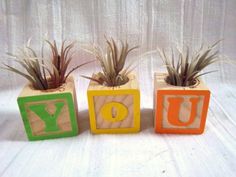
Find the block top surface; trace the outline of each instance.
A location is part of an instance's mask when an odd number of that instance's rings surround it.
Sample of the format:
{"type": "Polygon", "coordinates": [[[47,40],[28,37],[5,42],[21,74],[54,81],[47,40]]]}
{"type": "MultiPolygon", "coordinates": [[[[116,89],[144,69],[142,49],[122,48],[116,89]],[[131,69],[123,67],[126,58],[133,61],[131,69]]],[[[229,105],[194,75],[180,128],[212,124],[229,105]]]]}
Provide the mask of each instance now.
{"type": "Polygon", "coordinates": [[[199,83],[198,81],[197,85],[193,86],[185,86],[187,87],[175,86],[171,85],[166,82],[165,79],[167,76],[167,74],[165,73],[155,73],[154,76],[154,86],[155,90],[209,90],[208,88],[201,79],[198,79],[199,83]]]}
{"type": "Polygon", "coordinates": [[[69,93],[67,92],[73,93],[74,87],[74,80],[72,76],[69,76],[67,79],[65,84],[64,84],[60,87],[55,89],[41,90],[37,90],[33,88],[30,84],[28,84],[24,87],[19,96],[20,97],[34,96],[41,95],[53,94],[62,93],[69,93]]]}
{"type": "MultiPolygon", "coordinates": [[[[110,87],[98,84],[97,82],[91,80],[88,87],[88,91],[91,90],[120,90],[135,89],[139,89],[137,78],[135,74],[133,73],[132,73],[128,75],[129,79],[129,83],[128,81],[126,84],[114,87],[110,87]]],[[[96,74],[93,74],[93,78],[95,75],[96,74]]]]}

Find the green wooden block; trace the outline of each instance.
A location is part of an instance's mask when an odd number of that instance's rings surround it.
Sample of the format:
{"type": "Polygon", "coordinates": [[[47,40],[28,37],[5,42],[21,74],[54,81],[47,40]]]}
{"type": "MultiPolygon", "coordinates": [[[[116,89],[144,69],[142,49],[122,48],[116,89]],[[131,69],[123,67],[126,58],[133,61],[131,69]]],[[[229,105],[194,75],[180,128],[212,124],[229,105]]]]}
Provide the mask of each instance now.
{"type": "Polygon", "coordinates": [[[63,89],[57,89],[49,91],[45,91],[33,90],[30,86],[26,86],[18,98],[18,104],[21,114],[27,135],[29,140],[40,140],[65,137],[74,136],[78,134],[77,114],[76,108],[77,108],[75,92],[73,79],[71,77],[66,84],[63,89]]]}

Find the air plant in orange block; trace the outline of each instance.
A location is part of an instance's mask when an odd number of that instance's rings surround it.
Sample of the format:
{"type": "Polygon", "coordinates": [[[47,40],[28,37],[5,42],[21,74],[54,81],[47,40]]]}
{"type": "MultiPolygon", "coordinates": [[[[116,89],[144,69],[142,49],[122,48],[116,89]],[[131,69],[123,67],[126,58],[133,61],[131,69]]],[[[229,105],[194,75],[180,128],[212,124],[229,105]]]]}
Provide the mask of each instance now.
{"type": "Polygon", "coordinates": [[[201,72],[206,68],[219,60],[219,51],[215,49],[220,41],[219,41],[212,45],[207,47],[202,46],[199,50],[190,54],[188,46],[183,52],[178,50],[175,52],[171,49],[171,56],[167,55],[166,51],[162,49],[158,49],[158,52],[167,70],[167,73],[155,73],[154,80],[154,111],[155,115],[154,119],[155,131],[159,133],[169,133],[192,134],[199,134],[203,133],[205,125],[210,97],[210,91],[201,79],[202,75],[208,74],[215,71],[201,72]]]}
{"type": "Polygon", "coordinates": [[[74,81],[71,73],[82,66],[93,61],[86,62],[71,69],[69,69],[69,65],[73,57],[75,42],[66,44],[65,40],[59,50],[55,41],[51,42],[47,41],[46,42],[50,47],[51,55],[47,57],[43,56],[43,48],[41,52],[41,56],[37,55],[36,51],[29,46],[29,45],[21,49],[17,55],[8,54],[11,58],[23,68],[14,67],[5,63],[3,68],[20,75],[27,79],[29,82],[23,89],[18,98],[18,102],[19,108],[29,140],[38,140],[71,136],[78,135],[77,114],[77,105],[74,81]]]}

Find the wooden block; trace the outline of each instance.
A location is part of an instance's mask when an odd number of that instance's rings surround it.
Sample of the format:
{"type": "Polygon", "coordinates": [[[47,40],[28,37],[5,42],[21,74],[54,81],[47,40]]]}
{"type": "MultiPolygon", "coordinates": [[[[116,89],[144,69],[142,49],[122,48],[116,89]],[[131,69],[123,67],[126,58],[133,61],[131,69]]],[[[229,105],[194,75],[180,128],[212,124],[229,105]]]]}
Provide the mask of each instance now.
{"type": "Polygon", "coordinates": [[[50,89],[45,91],[33,89],[31,85],[26,85],[20,94],[18,98],[18,104],[24,124],[27,135],[29,140],[40,140],[54,138],[66,137],[70,136],[74,136],[78,134],[77,115],[77,105],[75,89],[73,78],[69,77],[66,83],[59,88],[55,89],[50,89]]]}
{"type": "Polygon", "coordinates": [[[203,133],[205,125],[209,103],[210,93],[209,89],[205,85],[200,79],[194,86],[186,87],[182,87],[170,85],[165,82],[166,74],[160,73],[156,73],[154,77],[154,119],[155,131],[158,133],[169,133],[192,134],[199,134],[203,133]]]}
{"type": "Polygon", "coordinates": [[[88,97],[90,119],[91,133],[132,133],[140,131],[140,93],[137,80],[134,74],[129,74],[129,82],[121,86],[115,87],[108,87],[100,85],[93,81],[90,82],[87,93],[88,97]]]}

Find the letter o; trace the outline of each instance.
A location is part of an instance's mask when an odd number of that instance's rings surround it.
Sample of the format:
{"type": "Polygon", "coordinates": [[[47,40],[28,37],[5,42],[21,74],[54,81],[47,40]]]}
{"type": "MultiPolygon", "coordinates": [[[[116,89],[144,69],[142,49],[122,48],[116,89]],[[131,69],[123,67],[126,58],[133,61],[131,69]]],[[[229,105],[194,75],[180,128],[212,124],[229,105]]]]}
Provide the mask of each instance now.
{"type": "Polygon", "coordinates": [[[110,102],[105,104],[104,104],[101,109],[101,114],[104,119],[108,121],[115,122],[121,121],[122,120],[126,118],[128,114],[128,110],[126,106],[120,103],[116,102],[110,102]],[[114,108],[116,112],[116,114],[114,118],[112,112],[113,110],[114,108]]]}

